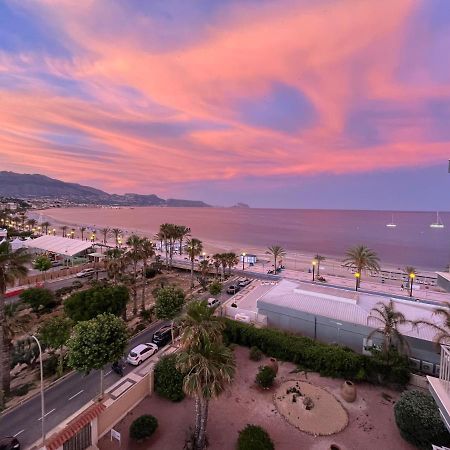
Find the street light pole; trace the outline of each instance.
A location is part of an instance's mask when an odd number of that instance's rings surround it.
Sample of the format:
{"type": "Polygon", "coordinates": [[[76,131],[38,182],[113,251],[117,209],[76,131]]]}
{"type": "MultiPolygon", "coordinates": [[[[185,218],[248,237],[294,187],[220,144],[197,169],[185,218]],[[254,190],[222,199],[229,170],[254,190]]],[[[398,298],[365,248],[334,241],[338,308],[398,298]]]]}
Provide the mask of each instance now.
{"type": "Polygon", "coordinates": [[[410,289],[409,296],[412,297],[413,291],[413,284],[415,276],[414,272],[409,274],[410,282],[410,289]]]}
{"type": "Polygon", "coordinates": [[[360,276],[362,275],[358,272],[356,272],[355,275],[355,281],[356,279],[355,287],[355,291],[358,291],[360,276]]]}
{"type": "Polygon", "coordinates": [[[244,253],[246,252],[242,253],[242,269],[244,272],[245,268],[245,259],[246,253],[244,253]]]}
{"type": "Polygon", "coordinates": [[[42,441],[42,445],[44,445],[45,441],[45,414],[44,391],[43,369],[42,356],[42,349],[39,341],[36,336],[32,335],[31,336],[36,342],[38,346],[39,351],[40,367],[40,375],[41,385],[40,389],[41,393],[41,423],[42,441]]]}
{"type": "Polygon", "coordinates": [[[312,280],[314,283],[315,279],[315,269],[317,262],[318,261],[314,260],[312,262],[313,269],[312,270],[312,280]]]}

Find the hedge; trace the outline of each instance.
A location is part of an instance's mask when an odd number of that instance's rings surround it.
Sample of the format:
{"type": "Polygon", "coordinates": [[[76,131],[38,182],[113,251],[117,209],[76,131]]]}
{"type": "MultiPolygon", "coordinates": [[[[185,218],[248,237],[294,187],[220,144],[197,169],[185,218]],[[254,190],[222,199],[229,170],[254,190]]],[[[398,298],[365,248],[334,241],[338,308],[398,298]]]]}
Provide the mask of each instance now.
{"type": "Polygon", "coordinates": [[[131,425],[129,430],[130,438],[136,441],[140,442],[151,437],[157,429],[158,425],[158,421],[154,416],[150,415],[142,415],[133,421],[131,425]]]}
{"type": "Polygon", "coordinates": [[[292,362],[306,369],[318,372],[323,376],[349,379],[359,381],[369,381],[374,383],[391,384],[405,386],[409,380],[409,365],[407,357],[399,355],[395,350],[391,350],[388,355],[376,351],[373,356],[359,354],[348,348],[335,345],[324,344],[307,337],[300,336],[274,329],[266,328],[257,328],[252,325],[223,318],[225,325],[224,336],[226,342],[251,347],[256,346],[265,354],[280,360],[292,362]]]}
{"type": "Polygon", "coordinates": [[[408,391],[403,393],[395,405],[394,410],[396,423],[401,433],[402,437],[420,449],[426,450],[431,449],[432,444],[446,447],[450,445],[450,435],[443,423],[437,406],[434,400],[430,394],[418,391],[408,391]]]}
{"type": "Polygon", "coordinates": [[[269,435],[262,427],[248,424],[243,430],[239,431],[239,435],[237,445],[237,450],[274,450],[274,445],[269,435]]]}
{"type": "Polygon", "coordinates": [[[183,385],[184,375],[177,370],[176,365],[176,354],[170,354],[172,355],[163,356],[156,365],[155,370],[155,392],[161,396],[175,402],[180,401],[184,399],[183,385]]]}

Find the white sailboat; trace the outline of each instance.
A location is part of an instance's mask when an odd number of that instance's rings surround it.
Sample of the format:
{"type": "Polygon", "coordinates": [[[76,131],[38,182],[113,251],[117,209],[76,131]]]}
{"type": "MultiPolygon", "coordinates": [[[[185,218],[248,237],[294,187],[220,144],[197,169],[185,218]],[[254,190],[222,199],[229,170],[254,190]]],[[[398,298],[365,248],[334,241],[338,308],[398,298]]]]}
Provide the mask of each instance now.
{"type": "Polygon", "coordinates": [[[392,218],[390,223],[386,224],[386,227],[390,228],[394,228],[398,225],[394,222],[394,216],[392,213],[392,218]]]}
{"type": "Polygon", "coordinates": [[[444,228],[444,225],[442,221],[439,216],[439,212],[437,212],[436,215],[436,222],[430,224],[430,228],[433,228],[440,229],[444,228]]]}

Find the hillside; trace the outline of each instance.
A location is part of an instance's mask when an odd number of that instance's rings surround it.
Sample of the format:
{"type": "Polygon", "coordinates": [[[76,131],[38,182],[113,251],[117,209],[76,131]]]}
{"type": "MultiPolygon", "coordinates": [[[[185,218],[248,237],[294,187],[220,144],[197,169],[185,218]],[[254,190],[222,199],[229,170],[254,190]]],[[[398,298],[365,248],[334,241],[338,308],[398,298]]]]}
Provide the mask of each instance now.
{"type": "Polygon", "coordinates": [[[0,196],[26,199],[39,198],[58,199],[78,203],[109,205],[150,206],[171,206],[206,207],[210,206],[201,201],[187,200],[177,200],[173,199],[165,200],[154,194],[142,195],[144,194],[127,193],[123,195],[114,194],[110,194],[101,190],[79,184],[66,182],[38,174],[22,174],[4,171],[0,171],[0,196]]]}

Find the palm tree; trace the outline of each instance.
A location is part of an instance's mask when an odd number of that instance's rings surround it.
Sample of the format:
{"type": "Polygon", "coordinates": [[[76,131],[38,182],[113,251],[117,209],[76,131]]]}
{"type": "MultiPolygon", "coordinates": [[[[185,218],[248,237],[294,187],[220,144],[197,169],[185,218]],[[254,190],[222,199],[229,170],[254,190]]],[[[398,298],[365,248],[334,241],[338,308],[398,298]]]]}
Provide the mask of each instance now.
{"type": "Polygon", "coordinates": [[[317,261],[317,276],[321,275],[320,274],[320,263],[325,260],[326,260],[326,257],[319,254],[317,254],[314,256],[314,260],[317,261]]]}
{"type": "Polygon", "coordinates": [[[31,256],[23,249],[12,252],[9,242],[5,242],[0,245],[0,350],[0,387],[6,395],[9,393],[10,383],[10,347],[6,338],[7,331],[5,327],[5,295],[7,286],[14,283],[17,279],[25,276],[28,271],[26,264],[31,260],[31,256]]]}
{"type": "Polygon", "coordinates": [[[86,227],[82,226],[81,228],[80,226],[81,240],[84,240],[84,232],[86,231],[86,227]]]}
{"type": "Polygon", "coordinates": [[[206,432],[209,404],[210,399],[218,397],[232,381],[235,373],[235,361],[232,351],[222,344],[222,334],[223,324],[213,315],[214,311],[206,305],[206,301],[198,302],[190,303],[186,314],[181,321],[181,351],[177,358],[177,368],[186,375],[183,382],[183,389],[185,393],[195,399],[195,425],[193,437],[194,450],[204,450],[206,442],[206,432]]]}
{"type": "Polygon", "coordinates": [[[203,246],[202,242],[198,239],[194,238],[191,238],[187,240],[187,241],[185,249],[191,261],[191,288],[195,287],[194,286],[194,263],[196,256],[199,256],[203,250],[203,246]]]}
{"type": "Polygon", "coordinates": [[[222,261],[221,254],[217,253],[212,256],[212,258],[213,264],[216,270],[216,276],[219,277],[219,270],[222,264],[222,261]]]}
{"type": "Polygon", "coordinates": [[[68,227],[64,225],[64,226],[61,227],[62,233],[62,237],[66,237],[66,232],[68,228],[68,227]]]}
{"type": "Polygon", "coordinates": [[[101,229],[101,232],[103,236],[103,243],[106,244],[107,244],[107,237],[110,231],[111,230],[107,227],[101,229]]]}
{"type": "Polygon", "coordinates": [[[127,252],[127,256],[131,261],[133,265],[133,275],[134,280],[133,299],[133,313],[136,317],[137,311],[137,266],[139,262],[142,258],[141,243],[142,241],[140,237],[134,234],[127,239],[126,244],[130,247],[127,252]]]}
{"type": "Polygon", "coordinates": [[[188,237],[190,235],[191,231],[191,229],[190,228],[183,225],[179,225],[181,226],[177,226],[178,230],[178,237],[177,235],[179,242],[179,252],[180,256],[182,255],[183,243],[184,238],[188,237]]]}
{"type": "Polygon", "coordinates": [[[265,254],[267,254],[272,256],[274,260],[274,274],[278,273],[277,272],[277,260],[280,258],[284,257],[286,254],[285,250],[280,246],[276,245],[272,245],[274,246],[269,247],[265,254]]]}
{"type": "Polygon", "coordinates": [[[155,256],[155,251],[154,244],[147,238],[143,238],[141,241],[141,255],[143,262],[143,280],[142,291],[141,310],[144,311],[145,309],[145,298],[146,282],[147,278],[146,277],[146,273],[148,265],[148,260],[155,256]]]}
{"type": "Polygon", "coordinates": [[[411,266],[406,266],[404,269],[404,271],[407,275],[407,283],[408,289],[410,289],[411,281],[411,276],[409,275],[413,274],[415,276],[417,273],[417,271],[415,267],[411,266]]]}
{"type": "Polygon", "coordinates": [[[113,228],[111,231],[114,236],[116,246],[118,246],[119,242],[119,238],[122,233],[122,230],[118,228],[113,228]]]}
{"type": "Polygon", "coordinates": [[[433,315],[437,316],[442,319],[442,325],[438,325],[430,321],[418,320],[413,322],[414,327],[417,327],[419,325],[427,325],[433,327],[437,332],[436,336],[434,337],[434,341],[438,344],[444,344],[448,345],[450,342],[450,302],[443,302],[441,307],[434,309],[433,315]]]}
{"type": "Polygon", "coordinates": [[[119,248],[115,248],[113,249],[108,249],[105,254],[106,256],[105,261],[106,265],[106,269],[108,278],[113,280],[113,284],[116,285],[118,277],[123,273],[127,264],[127,260],[124,255],[122,250],[117,249],[119,248]]]}
{"type": "Polygon", "coordinates": [[[41,224],[41,225],[44,231],[45,231],[45,235],[49,234],[48,233],[48,229],[51,225],[51,223],[47,221],[46,221],[41,224]]]}
{"type": "Polygon", "coordinates": [[[234,267],[239,263],[239,257],[234,252],[230,252],[225,254],[226,263],[228,267],[230,276],[233,268],[234,267]]]}
{"type": "Polygon", "coordinates": [[[361,277],[362,271],[370,270],[376,272],[380,271],[379,258],[375,252],[369,248],[363,245],[358,245],[347,250],[346,254],[346,258],[344,260],[344,267],[352,268],[355,269],[359,276],[357,279],[357,289],[360,285],[361,281],[361,277]]]}
{"type": "MultiPolygon", "coordinates": [[[[171,231],[171,224],[165,223],[160,225],[159,235],[162,239],[164,244],[166,263],[166,267],[169,267],[169,242],[171,231]]],[[[161,250],[162,252],[162,247],[161,250]]]]}
{"type": "Polygon", "coordinates": [[[211,265],[209,259],[204,259],[199,263],[198,267],[199,271],[199,281],[202,287],[202,288],[206,290],[209,272],[211,265]]]}
{"type": "Polygon", "coordinates": [[[379,326],[370,333],[367,338],[368,339],[378,333],[383,336],[383,348],[386,354],[392,347],[396,347],[400,351],[404,350],[409,346],[405,338],[398,329],[400,325],[410,324],[413,325],[412,321],[406,319],[403,313],[396,311],[395,306],[391,299],[388,304],[379,301],[371,310],[368,319],[372,318],[378,321],[379,326]]]}

